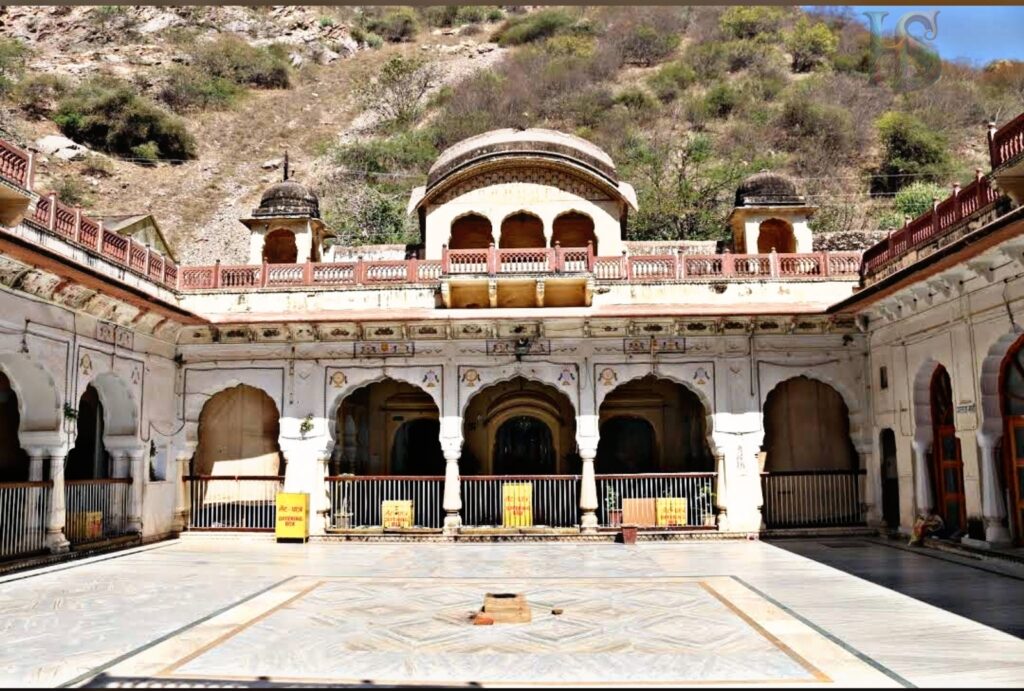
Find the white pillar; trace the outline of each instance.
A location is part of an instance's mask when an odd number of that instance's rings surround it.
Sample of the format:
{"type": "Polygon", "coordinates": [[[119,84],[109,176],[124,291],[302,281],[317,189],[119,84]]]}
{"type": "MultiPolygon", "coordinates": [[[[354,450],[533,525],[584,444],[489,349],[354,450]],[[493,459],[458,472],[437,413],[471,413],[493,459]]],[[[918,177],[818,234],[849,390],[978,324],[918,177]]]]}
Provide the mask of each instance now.
{"type": "MultiPolygon", "coordinates": [[[[27,527],[26,538],[31,539],[40,528],[42,519],[39,505],[41,494],[41,489],[32,488],[27,493],[27,501],[25,505],[24,525],[27,527]]],[[[26,450],[29,456],[29,469],[28,482],[41,482],[43,478],[43,465],[45,454],[44,448],[31,448],[26,450]]]]}
{"type": "MultiPolygon", "coordinates": [[[[299,439],[280,437],[279,442],[286,461],[284,492],[309,493],[309,530],[311,535],[321,535],[325,533],[329,518],[328,514],[331,510],[326,479],[328,458],[334,441],[325,432],[317,435],[299,439]]],[[[327,429],[326,419],[314,419],[314,429],[310,434],[327,429]]]]}
{"type": "Polygon", "coordinates": [[[581,457],[582,465],[580,493],[580,527],[582,533],[596,533],[598,528],[598,521],[596,513],[598,506],[598,502],[594,464],[599,441],[599,419],[597,415],[582,415],[577,417],[577,434],[576,438],[578,450],[581,457]]]}
{"type": "Polygon", "coordinates": [[[50,478],[52,483],[49,508],[46,526],[46,545],[52,553],[64,553],[68,551],[70,545],[64,534],[66,516],[65,501],[64,469],[66,456],[68,451],[66,447],[61,446],[51,448],[47,450],[50,466],[50,478]]]}
{"type": "Polygon", "coordinates": [[[867,524],[872,527],[878,527],[881,522],[881,499],[882,495],[881,482],[881,462],[880,455],[867,451],[857,450],[860,461],[860,466],[866,470],[863,492],[863,500],[867,524]]]}
{"type": "Polygon", "coordinates": [[[443,508],[445,512],[444,525],[443,529],[445,534],[456,534],[462,525],[461,512],[462,507],[461,494],[461,481],[458,463],[460,458],[463,441],[460,428],[460,436],[454,436],[442,437],[441,443],[445,461],[445,478],[443,502],[443,508]]]}
{"type": "Polygon", "coordinates": [[[190,506],[190,483],[186,483],[185,479],[189,472],[189,463],[194,452],[194,444],[187,444],[186,449],[178,452],[175,458],[175,466],[172,470],[171,476],[177,484],[175,508],[171,531],[178,532],[184,531],[189,522],[190,506]]]}
{"type": "Polygon", "coordinates": [[[985,530],[985,540],[991,543],[1009,543],[1011,539],[1006,523],[1006,510],[1002,493],[999,486],[996,455],[995,450],[999,440],[997,436],[984,434],[980,432],[976,436],[981,453],[980,463],[982,511],[985,530]]]}
{"type": "Polygon", "coordinates": [[[926,516],[932,513],[934,506],[927,455],[928,445],[927,441],[915,439],[912,443],[914,452],[914,471],[915,507],[918,516],[926,516]]]}
{"type": "Polygon", "coordinates": [[[715,504],[717,515],[718,531],[729,531],[727,487],[726,469],[727,465],[724,452],[718,451],[715,454],[716,473],[715,494],[716,499],[715,504]]]}
{"type": "Polygon", "coordinates": [[[148,447],[144,446],[139,448],[129,449],[124,452],[125,464],[129,466],[129,476],[131,480],[129,487],[130,496],[128,504],[127,531],[141,535],[143,530],[143,496],[145,483],[148,478],[148,447]]]}

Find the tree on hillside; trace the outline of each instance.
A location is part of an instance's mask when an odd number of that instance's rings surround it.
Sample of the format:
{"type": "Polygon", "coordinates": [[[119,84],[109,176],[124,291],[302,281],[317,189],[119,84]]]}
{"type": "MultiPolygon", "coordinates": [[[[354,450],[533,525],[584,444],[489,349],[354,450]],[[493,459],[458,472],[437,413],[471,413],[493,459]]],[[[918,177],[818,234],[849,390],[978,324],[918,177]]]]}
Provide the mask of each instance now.
{"type": "Polygon", "coordinates": [[[412,123],[418,115],[428,93],[440,80],[440,71],[435,63],[419,57],[407,58],[396,54],[384,64],[375,80],[364,82],[358,90],[358,96],[364,106],[378,115],[382,124],[393,124],[406,125],[412,123]]]}
{"type": "Polygon", "coordinates": [[[883,159],[873,185],[873,191],[885,193],[894,192],[916,180],[941,182],[949,175],[951,168],[946,141],[938,134],[932,131],[920,120],[912,115],[896,111],[890,111],[881,116],[876,123],[883,149],[883,159]]]}

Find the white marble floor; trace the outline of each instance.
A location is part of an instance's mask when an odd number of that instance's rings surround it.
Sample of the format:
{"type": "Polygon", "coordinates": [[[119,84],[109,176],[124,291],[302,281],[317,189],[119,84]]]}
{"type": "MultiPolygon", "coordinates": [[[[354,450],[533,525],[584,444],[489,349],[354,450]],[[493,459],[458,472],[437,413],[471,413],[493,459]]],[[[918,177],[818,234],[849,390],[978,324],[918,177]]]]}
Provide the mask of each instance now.
{"type": "Polygon", "coordinates": [[[575,682],[627,685],[729,684],[1015,686],[1024,678],[1024,641],[762,542],[721,542],[614,544],[280,544],[240,539],[189,539],[0,579],[0,686],[92,683],[110,686],[181,684],[303,683],[564,684],[575,682]],[[473,627],[467,619],[487,591],[525,592],[535,617],[531,624],[473,627]]]}

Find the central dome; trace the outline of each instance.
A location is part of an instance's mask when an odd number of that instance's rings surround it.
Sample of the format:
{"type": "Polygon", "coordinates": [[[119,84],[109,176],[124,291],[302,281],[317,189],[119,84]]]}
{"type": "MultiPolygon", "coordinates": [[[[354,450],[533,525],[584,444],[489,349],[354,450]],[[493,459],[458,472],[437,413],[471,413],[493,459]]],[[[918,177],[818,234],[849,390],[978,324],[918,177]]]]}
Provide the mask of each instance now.
{"type": "Polygon", "coordinates": [[[804,197],[799,194],[795,182],[784,175],[763,170],[743,180],[736,190],[735,206],[792,205],[800,205],[805,203],[804,197]]]}
{"type": "Polygon", "coordinates": [[[432,188],[455,171],[466,167],[483,159],[520,154],[564,159],[585,167],[605,178],[613,185],[618,183],[616,168],[610,156],[591,142],[570,134],[542,128],[516,129],[506,128],[491,131],[460,141],[442,152],[428,172],[427,189],[432,188]]]}
{"type": "Polygon", "coordinates": [[[275,184],[268,188],[263,194],[258,208],[252,213],[256,217],[283,216],[299,215],[320,218],[318,197],[297,181],[289,179],[275,184]]]}

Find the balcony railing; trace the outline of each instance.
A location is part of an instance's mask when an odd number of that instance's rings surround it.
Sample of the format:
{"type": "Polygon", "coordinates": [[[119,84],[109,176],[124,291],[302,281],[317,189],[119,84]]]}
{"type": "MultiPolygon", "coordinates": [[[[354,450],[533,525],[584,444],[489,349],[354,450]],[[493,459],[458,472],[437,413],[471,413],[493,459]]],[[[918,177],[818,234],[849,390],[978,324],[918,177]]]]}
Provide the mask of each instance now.
{"type": "Polygon", "coordinates": [[[112,479],[69,480],[65,481],[65,498],[66,512],[65,535],[72,544],[88,542],[125,534],[127,530],[130,491],[132,479],[127,478],[112,479]]]}
{"type": "Polygon", "coordinates": [[[5,140],[0,140],[0,176],[19,187],[26,190],[30,189],[32,181],[32,155],[26,151],[5,140]]]}
{"type": "Polygon", "coordinates": [[[462,524],[469,526],[499,526],[512,528],[529,526],[570,527],[579,526],[579,475],[557,475],[517,476],[462,476],[462,524]],[[506,488],[509,484],[519,487],[529,486],[530,509],[529,516],[521,512],[513,515],[505,510],[506,488]]]}
{"type": "Polygon", "coordinates": [[[962,189],[955,187],[951,196],[941,202],[937,202],[931,210],[914,219],[882,241],[865,251],[863,257],[863,269],[866,277],[877,274],[923,246],[936,240],[949,232],[961,223],[982,211],[991,208],[1001,196],[991,185],[989,178],[979,173],[974,182],[962,189]]]}
{"type": "Polygon", "coordinates": [[[595,257],[585,248],[541,248],[534,250],[449,250],[443,260],[365,260],[327,263],[190,266],[180,268],[179,288],[183,291],[223,290],[230,291],[294,288],[371,287],[389,285],[437,285],[443,277],[541,275],[591,275],[600,282],[678,282],[710,280],[854,280],[859,277],[860,252],[820,252],[816,253],[745,255],[740,254],[595,257]]]}
{"type": "Polygon", "coordinates": [[[0,483],[0,559],[39,552],[45,550],[45,528],[51,489],[51,482],[21,482],[17,483],[0,483]]]}
{"type": "Polygon", "coordinates": [[[1013,120],[993,132],[990,141],[990,156],[992,168],[995,169],[1015,159],[1024,155],[1024,113],[1022,113],[1013,120]]]}
{"type": "Polygon", "coordinates": [[[766,473],[762,475],[763,515],[766,527],[770,529],[854,526],[864,525],[865,521],[861,503],[861,483],[865,470],[841,471],[820,470],[816,471],[793,471],[766,473]]]}
{"type": "Polygon", "coordinates": [[[202,475],[184,477],[190,508],[188,530],[274,531],[276,518],[276,495],[283,490],[284,476],[219,476],[202,475]]]}
{"type": "Polygon", "coordinates": [[[177,288],[178,268],[170,259],[130,238],[102,227],[101,223],[82,214],[80,209],[73,209],[60,202],[54,194],[38,198],[34,214],[26,219],[31,226],[58,237],[72,245],[86,249],[113,263],[131,271],[159,285],[173,289],[177,288]]]}

